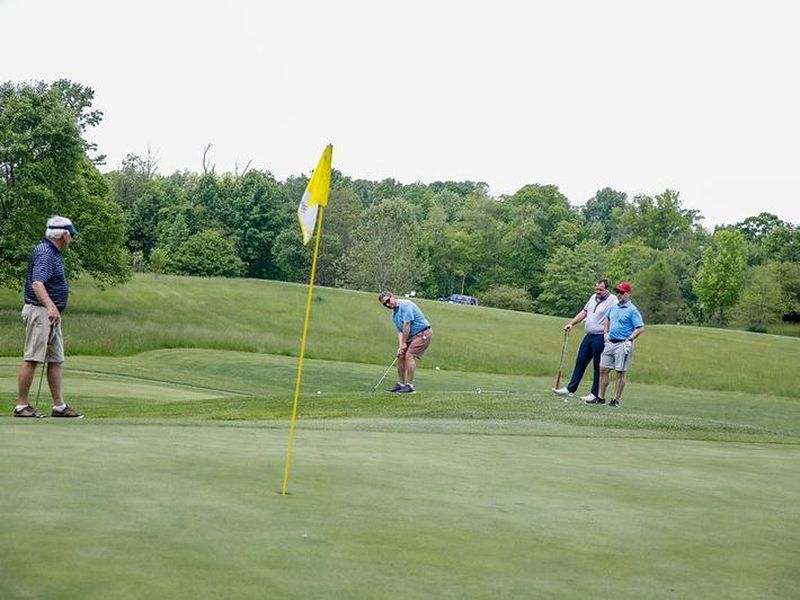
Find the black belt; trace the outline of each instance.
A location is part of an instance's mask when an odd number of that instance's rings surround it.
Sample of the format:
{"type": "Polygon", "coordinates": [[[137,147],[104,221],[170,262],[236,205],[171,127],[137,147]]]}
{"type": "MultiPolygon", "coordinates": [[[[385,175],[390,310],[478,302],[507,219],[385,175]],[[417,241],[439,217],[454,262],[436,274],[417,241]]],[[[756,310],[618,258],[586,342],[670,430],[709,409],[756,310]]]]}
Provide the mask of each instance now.
{"type": "Polygon", "coordinates": [[[419,331],[413,335],[409,336],[408,340],[426,331],[431,329],[431,327],[429,326],[419,331]]]}
{"type": "Polygon", "coordinates": [[[619,343],[627,341],[626,339],[617,339],[609,338],[609,341],[613,343],[619,343]]]}

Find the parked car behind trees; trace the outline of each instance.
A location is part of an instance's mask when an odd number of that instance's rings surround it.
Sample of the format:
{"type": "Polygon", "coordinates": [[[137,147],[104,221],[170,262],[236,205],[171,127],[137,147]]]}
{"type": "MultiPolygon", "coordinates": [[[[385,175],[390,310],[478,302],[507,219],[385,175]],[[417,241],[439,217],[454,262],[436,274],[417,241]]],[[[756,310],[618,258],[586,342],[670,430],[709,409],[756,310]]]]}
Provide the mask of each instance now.
{"type": "Polygon", "coordinates": [[[471,296],[460,294],[453,294],[447,297],[438,298],[438,300],[442,302],[455,303],[470,305],[478,305],[478,301],[477,298],[471,296]]]}

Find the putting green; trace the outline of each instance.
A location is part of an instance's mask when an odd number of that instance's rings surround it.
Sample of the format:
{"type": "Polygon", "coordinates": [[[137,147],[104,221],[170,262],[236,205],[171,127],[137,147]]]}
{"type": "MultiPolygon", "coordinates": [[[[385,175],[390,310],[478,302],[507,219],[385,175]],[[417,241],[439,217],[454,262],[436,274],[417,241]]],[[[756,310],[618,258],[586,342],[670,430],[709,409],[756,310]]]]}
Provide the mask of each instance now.
{"type": "Polygon", "coordinates": [[[324,421],[299,424],[287,497],[279,495],[287,437],[287,423],[201,423],[185,421],[24,421],[0,418],[0,474],[1,546],[0,597],[7,598],[371,598],[789,598],[800,586],[796,557],[800,519],[800,480],[796,476],[800,447],[789,444],[749,444],[678,440],[540,437],[533,422],[527,434],[506,435],[484,423],[462,422],[460,433],[442,433],[436,421],[417,420],[415,432],[359,431],[361,423],[339,420],[332,431],[324,421]]]}

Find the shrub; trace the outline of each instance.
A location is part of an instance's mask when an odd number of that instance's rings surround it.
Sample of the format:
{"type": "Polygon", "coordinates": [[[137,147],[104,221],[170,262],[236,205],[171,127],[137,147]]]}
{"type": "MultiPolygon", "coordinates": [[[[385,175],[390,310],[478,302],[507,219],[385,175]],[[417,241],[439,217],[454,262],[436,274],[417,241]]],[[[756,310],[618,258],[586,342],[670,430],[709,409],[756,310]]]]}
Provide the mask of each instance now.
{"type": "Polygon", "coordinates": [[[220,233],[212,230],[207,230],[191,236],[181,244],[172,257],[169,263],[170,270],[178,274],[206,276],[240,277],[244,271],[244,264],[238,256],[232,243],[224,238],[220,233]]]}
{"type": "Polygon", "coordinates": [[[479,296],[480,303],[484,306],[526,312],[531,312],[534,308],[534,302],[530,294],[526,289],[513,287],[506,285],[496,285],[491,287],[488,291],[479,296]]]}

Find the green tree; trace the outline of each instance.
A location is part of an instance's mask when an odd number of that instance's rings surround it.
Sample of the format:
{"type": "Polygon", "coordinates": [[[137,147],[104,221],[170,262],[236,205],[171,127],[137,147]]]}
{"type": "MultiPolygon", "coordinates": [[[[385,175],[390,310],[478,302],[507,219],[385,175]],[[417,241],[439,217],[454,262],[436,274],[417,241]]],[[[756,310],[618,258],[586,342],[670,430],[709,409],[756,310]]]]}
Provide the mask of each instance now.
{"type": "Polygon", "coordinates": [[[606,187],[596,192],[595,196],[588,201],[581,211],[586,222],[588,225],[600,224],[603,229],[603,242],[607,243],[611,241],[615,230],[615,216],[623,211],[627,204],[627,194],[611,189],[613,188],[606,187]]]}
{"type": "Polygon", "coordinates": [[[169,261],[169,268],[172,272],[185,275],[235,277],[241,276],[244,271],[244,264],[238,256],[232,243],[226,239],[219,233],[213,230],[208,230],[195,234],[187,239],[176,251],[169,261]]]}
{"type": "Polygon", "coordinates": [[[297,227],[296,213],[297,201],[290,199],[271,173],[252,170],[237,178],[222,190],[230,209],[225,213],[219,215],[219,220],[234,243],[239,256],[245,264],[247,276],[257,278],[274,278],[278,276],[278,268],[274,261],[272,249],[278,234],[284,227],[297,227]]]}
{"type": "Polygon", "coordinates": [[[766,332],[768,325],[778,322],[788,307],[784,292],[778,280],[778,271],[775,264],[767,264],[754,267],[749,274],[746,284],[742,290],[733,314],[735,320],[745,325],[750,331],[766,332]]]}
{"type": "Polygon", "coordinates": [[[149,266],[149,271],[157,275],[158,275],[164,272],[169,263],[169,255],[165,249],[161,248],[154,248],[150,255],[149,266]]]}
{"type": "Polygon", "coordinates": [[[498,203],[480,196],[473,196],[461,199],[452,192],[446,190],[436,195],[419,229],[418,240],[418,252],[424,263],[431,265],[422,287],[428,296],[445,296],[463,290],[468,293],[487,288],[498,279],[501,222],[497,218],[498,203]],[[450,205],[455,201],[456,208],[450,205]]]}
{"type": "Polygon", "coordinates": [[[366,208],[363,220],[353,233],[353,243],[345,258],[348,282],[357,289],[374,291],[384,289],[388,289],[403,293],[413,290],[425,279],[429,266],[418,256],[416,240],[418,225],[413,207],[405,201],[393,199],[366,208]]]}
{"type": "Polygon", "coordinates": [[[777,226],[766,235],[764,239],[764,248],[766,259],[779,262],[800,262],[800,227],[787,223],[777,226]]]}
{"type": "Polygon", "coordinates": [[[733,226],[744,234],[746,239],[750,242],[762,240],[777,227],[785,225],[785,223],[775,215],[767,212],[763,212],[758,215],[749,217],[733,226]]]}
{"type": "Polygon", "coordinates": [[[784,316],[789,317],[789,320],[800,321],[800,263],[796,262],[782,262],[773,264],[773,268],[778,282],[780,283],[786,304],[784,316]]]}
{"type": "Polygon", "coordinates": [[[121,169],[105,174],[106,179],[112,191],[114,200],[126,211],[130,210],[134,203],[142,194],[144,189],[155,176],[157,167],[157,160],[149,148],[146,155],[129,154],[123,159],[121,169]]]}
{"type": "Polygon", "coordinates": [[[72,220],[79,225],[80,234],[72,247],[79,263],[79,268],[72,273],[77,274],[86,270],[100,285],[112,285],[126,282],[130,277],[131,270],[129,253],[124,248],[125,225],[122,210],[111,200],[111,194],[106,181],[89,159],[84,157],[79,164],[78,175],[70,190],[72,220]]]}
{"type": "Polygon", "coordinates": [[[599,240],[588,240],[579,244],[573,249],[563,247],[557,248],[545,264],[542,282],[542,291],[536,300],[537,310],[544,314],[567,317],[572,316],[580,310],[591,293],[597,280],[602,277],[605,270],[606,257],[604,248],[599,240]]]}
{"type": "Polygon", "coordinates": [[[637,273],[633,280],[633,285],[635,292],[635,304],[639,308],[646,323],[654,324],[667,323],[675,323],[680,320],[685,320],[688,313],[684,306],[678,282],[667,261],[664,257],[659,257],[655,262],[637,273]]]}
{"type": "MultiPolygon", "coordinates": [[[[347,271],[344,258],[348,252],[353,242],[353,233],[361,222],[364,208],[360,200],[349,186],[340,185],[331,190],[329,201],[325,209],[320,252],[317,264],[317,283],[326,286],[342,286],[347,278],[347,271]]],[[[294,221],[291,226],[297,226],[294,221]]]]}
{"type": "Polygon", "coordinates": [[[612,247],[608,254],[607,269],[606,274],[612,286],[622,280],[634,280],[638,274],[657,261],[660,256],[659,251],[645,245],[639,240],[622,243],[612,247]]]}
{"type": "Polygon", "coordinates": [[[585,239],[587,233],[582,216],[569,205],[567,198],[553,185],[530,184],[525,186],[512,195],[502,200],[506,212],[498,214],[504,223],[499,229],[502,233],[502,241],[498,252],[492,253],[492,267],[488,284],[502,283],[518,287],[525,287],[534,297],[542,290],[541,283],[546,262],[554,250],[563,245],[574,247],[580,240],[585,239]]]}
{"type": "Polygon", "coordinates": [[[149,180],[141,190],[140,194],[134,201],[127,213],[127,224],[126,243],[129,250],[133,252],[142,251],[145,257],[149,259],[150,253],[159,243],[159,237],[165,237],[165,229],[170,228],[166,223],[168,216],[175,215],[181,202],[181,191],[174,186],[168,184],[160,179],[149,180]]]}
{"type": "Polygon", "coordinates": [[[725,229],[742,232],[746,239],[748,252],[748,265],[758,265],[770,260],[765,249],[765,241],[768,236],[775,228],[787,225],[775,215],[763,211],[760,215],[748,217],[742,221],[733,225],[721,227],[721,229],[725,229]]]}
{"type": "Polygon", "coordinates": [[[720,325],[726,322],[726,311],[736,304],[746,272],[747,251],[744,235],[737,231],[718,230],[714,235],[712,245],[706,249],[703,260],[694,280],[694,290],[698,298],[704,305],[705,314],[712,315],[720,325]]]}
{"type": "Polygon", "coordinates": [[[92,161],[88,155],[95,147],[83,138],[86,129],[99,123],[103,114],[91,108],[94,91],[63,79],[52,84],[38,83],[17,85],[9,82],[0,85],[0,285],[16,287],[22,284],[30,251],[44,231],[47,218],[56,213],[71,217],[81,232],[66,260],[71,278],[86,270],[103,284],[123,282],[130,274],[129,259],[119,247],[122,215],[110,200],[110,193],[92,161]]]}
{"type": "MultiPolygon", "coordinates": [[[[281,279],[292,282],[303,283],[309,281],[311,263],[312,241],[305,247],[302,242],[302,236],[299,226],[284,228],[277,236],[272,249],[274,262],[279,272],[281,279]]],[[[320,250],[324,252],[324,247],[320,250]]]]}
{"type": "Polygon", "coordinates": [[[619,217],[619,232],[622,237],[619,241],[638,239],[649,247],[661,250],[684,246],[698,235],[701,228],[699,224],[701,217],[699,211],[684,209],[677,192],[670,190],[664,192],[654,197],[644,196],[637,196],[632,203],[627,205],[619,217]]]}

